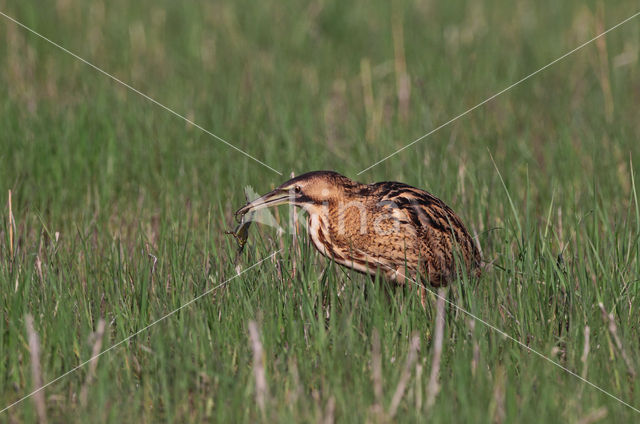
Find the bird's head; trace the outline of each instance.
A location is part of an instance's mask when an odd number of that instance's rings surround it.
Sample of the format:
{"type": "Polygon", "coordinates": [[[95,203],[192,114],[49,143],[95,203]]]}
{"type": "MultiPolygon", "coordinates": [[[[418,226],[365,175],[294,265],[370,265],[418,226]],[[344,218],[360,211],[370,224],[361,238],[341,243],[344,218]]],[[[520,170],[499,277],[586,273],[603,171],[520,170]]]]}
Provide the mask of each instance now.
{"type": "Polygon", "coordinates": [[[277,205],[288,204],[301,207],[309,211],[316,207],[321,207],[344,195],[345,191],[359,184],[342,175],[332,171],[313,171],[288,180],[272,191],[245,205],[236,212],[236,216],[240,215],[277,205]]]}

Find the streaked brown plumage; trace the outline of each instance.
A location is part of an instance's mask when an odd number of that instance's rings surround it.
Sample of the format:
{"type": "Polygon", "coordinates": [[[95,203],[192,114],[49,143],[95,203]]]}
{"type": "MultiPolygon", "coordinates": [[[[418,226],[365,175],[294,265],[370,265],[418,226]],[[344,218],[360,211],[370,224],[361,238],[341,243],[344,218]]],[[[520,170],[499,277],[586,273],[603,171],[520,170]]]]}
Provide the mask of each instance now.
{"type": "MultiPolygon", "coordinates": [[[[435,286],[445,285],[455,277],[457,269],[461,266],[469,272],[478,273],[480,261],[480,254],[469,233],[458,216],[442,201],[426,191],[398,182],[383,182],[364,185],[332,171],[317,171],[304,174],[288,181],[269,193],[239,209],[236,214],[243,215],[256,210],[281,204],[291,204],[303,208],[308,214],[308,231],[315,247],[324,255],[343,265],[363,273],[375,275],[378,271],[388,279],[403,285],[407,278],[426,281],[435,286]]],[[[425,301],[426,290],[422,287],[421,298],[425,301]]]]}

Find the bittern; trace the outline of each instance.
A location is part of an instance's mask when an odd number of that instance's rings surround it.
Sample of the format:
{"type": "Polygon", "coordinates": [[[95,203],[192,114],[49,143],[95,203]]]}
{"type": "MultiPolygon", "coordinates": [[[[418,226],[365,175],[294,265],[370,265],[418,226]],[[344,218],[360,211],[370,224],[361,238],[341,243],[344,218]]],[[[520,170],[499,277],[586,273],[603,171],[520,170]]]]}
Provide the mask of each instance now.
{"type": "MultiPolygon", "coordinates": [[[[308,215],[307,228],[312,241],[319,252],[340,264],[366,274],[374,275],[378,272],[387,279],[398,284],[404,284],[407,279],[417,282],[427,282],[434,286],[447,285],[463,269],[476,276],[479,272],[480,255],[477,247],[461,220],[444,202],[426,191],[398,182],[382,182],[371,184],[361,184],[333,171],[317,171],[304,174],[289,180],[272,191],[245,205],[235,213],[241,216],[264,208],[288,204],[304,209],[308,215]]],[[[424,306],[426,299],[426,287],[421,285],[421,299],[424,306]]],[[[246,224],[240,224],[244,240],[246,240],[246,224]]]]}

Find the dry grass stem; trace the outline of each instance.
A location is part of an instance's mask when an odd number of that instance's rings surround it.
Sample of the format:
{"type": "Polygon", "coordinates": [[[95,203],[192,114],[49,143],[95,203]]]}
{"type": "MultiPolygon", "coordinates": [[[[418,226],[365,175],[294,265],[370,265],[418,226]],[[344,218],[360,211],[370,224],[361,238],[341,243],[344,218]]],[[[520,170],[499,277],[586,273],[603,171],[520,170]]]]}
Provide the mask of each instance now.
{"type": "Polygon", "coordinates": [[[431,372],[427,389],[426,408],[429,409],[434,405],[436,397],[439,391],[440,387],[438,380],[439,376],[441,356],[442,352],[443,337],[445,317],[445,309],[446,289],[441,287],[438,291],[438,297],[436,305],[436,324],[434,333],[432,365],[431,372]]]}
{"type": "Polygon", "coordinates": [[[151,246],[148,244],[146,244],[147,254],[150,259],[151,257],[152,263],[152,267],[150,272],[151,288],[152,293],[155,293],[155,273],[158,260],[157,256],[153,255],[151,252],[151,246]]]}
{"type": "Polygon", "coordinates": [[[473,340],[473,354],[471,364],[471,374],[475,377],[479,361],[480,353],[480,348],[474,332],[475,328],[475,320],[470,318],[469,318],[467,322],[468,326],[470,330],[470,334],[473,340]]]}
{"type": "Polygon", "coordinates": [[[382,102],[375,100],[373,89],[373,85],[372,68],[369,59],[363,58],[360,63],[360,77],[363,94],[363,100],[367,123],[365,137],[368,142],[373,142],[378,136],[380,130],[382,118],[383,108],[382,102]]]}
{"type": "Polygon", "coordinates": [[[327,403],[325,412],[323,420],[323,424],[331,424],[335,422],[335,400],[334,396],[331,396],[328,401],[327,403]]]}
{"type": "Polygon", "coordinates": [[[605,407],[601,407],[590,412],[579,420],[576,422],[579,424],[591,424],[599,421],[603,419],[607,416],[607,410],[605,407]]]}
{"type": "MultiPolygon", "coordinates": [[[[30,353],[32,377],[34,391],[40,389],[43,385],[43,380],[40,359],[40,351],[39,338],[34,328],[33,318],[29,313],[25,317],[25,322],[28,338],[28,344],[30,353]]],[[[47,422],[45,396],[44,390],[40,390],[33,393],[32,397],[38,418],[38,422],[42,424],[47,422]]]]}
{"type": "Polygon", "coordinates": [[[12,263],[13,261],[14,255],[13,244],[14,246],[13,239],[13,228],[14,226],[12,208],[12,192],[10,189],[8,192],[8,199],[9,217],[8,215],[9,223],[9,241],[10,257],[12,263]]]}
{"type": "Polygon", "coordinates": [[[253,353],[254,374],[256,395],[256,402],[263,416],[265,412],[266,400],[268,396],[267,391],[267,387],[265,367],[265,360],[262,343],[261,342],[258,327],[255,321],[250,321],[248,327],[251,346],[253,353]]]}
{"type": "Polygon", "coordinates": [[[581,358],[581,362],[583,363],[583,367],[581,375],[582,379],[586,379],[587,375],[588,367],[588,357],[590,350],[590,327],[585,325],[584,332],[584,341],[583,352],[581,358]]]}
{"type": "Polygon", "coordinates": [[[505,404],[505,372],[503,367],[499,366],[496,371],[495,376],[495,380],[493,392],[493,400],[491,405],[492,417],[492,421],[496,424],[500,424],[504,422],[506,417],[505,404]]]}
{"type": "Polygon", "coordinates": [[[399,381],[392,399],[388,412],[389,419],[393,419],[396,413],[402,399],[411,374],[411,370],[417,358],[417,353],[420,346],[420,338],[418,334],[414,334],[411,339],[410,347],[402,374],[399,381]]]}
{"type": "Polygon", "coordinates": [[[377,415],[382,414],[383,410],[383,392],[382,369],[381,346],[378,330],[374,328],[372,334],[372,379],[375,399],[375,403],[373,407],[373,412],[377,415]]]}
{"type": "Polygon", "coordinates": [[[98,356],[101,351],[106,324],[105,320],[101,318],[98,322],[95,333],[93,335],[94,340],[91,357],[95,359],[89,363],[89,367],[84,384],[83,385],[80,392],[80,402],[82,406],[86,405],[89,387],[95,377],[95,374],[98,362],[98,356]]]}
{"type": "Polygon", "coordinates": [[[603,318],[608,324],[608,329],[611,335],[614,340],[615,344],[627,367],[628,372],[631,377],[635,378],[637,374],[631,360],[624,349],[620,338],[617,331],[617,326],[613,314],[608,313],[604,307],[604,306],[600,301],[599,306],[601,310],[603,318]]]}
{"type": "Polygon", "coordinates": [[[394,47],[394,64],[396,79],[396,85],[398,104],[398,111],[400,118],[403,122],[407,122],[409,115],[410,85],[410,80],[407,71],[404,44],[403,12],[402,7],[395,1],[392,6],[393,7],[392,18],[392,32],[394,47]]]}
{"type": "Polygon", "coordinates": [[[422,382],[423,366],[419,361],[416,365],[416,378],[415,397],[416,411],[421,411],[422,409],[423,398],[422,391],[422,382]]]}
{"type": "MultiPolygon", "coordinates": [[[[606,38],[604,37],[599,37],[595,42],[598,52],[600,69],[599,78],[604,100],[604,109],[606,122],[611,123],[613,119],[614,109],[614,103],[610,80],[610,71],[606,38]]],[[[597,7],[597,12],[595,15],[596,32],[599,34],[605,31],[604,16],[604,3],[599,0],[597,7]]]]}
{"type": "Polygon", "coordinates": [[[44,280],[42,268],[42,262],[39,255],[36,255],[35,263],[36,271],[39,280],[41,284],[44,284],[44,280]]]}

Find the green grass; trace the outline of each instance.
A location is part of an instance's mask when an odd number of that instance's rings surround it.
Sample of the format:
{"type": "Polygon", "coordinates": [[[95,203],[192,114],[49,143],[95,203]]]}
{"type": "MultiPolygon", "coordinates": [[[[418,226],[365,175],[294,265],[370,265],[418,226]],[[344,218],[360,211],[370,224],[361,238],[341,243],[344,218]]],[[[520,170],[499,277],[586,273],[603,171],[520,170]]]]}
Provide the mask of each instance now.
{"type": "MultiPolygon", "coordinates": [[[[637,2],[521,1],[487,0],[480,2],[289,2],[57,1],[39,5],[11,0],[0,3],[0,9],[285,174],[330,168],[355,178],[358,172],[637,11],[637,2]],[[397,95],[394,38],[401,28],[410,90],[407,116],[403,117],[397,95]]],[[[0,16],[0,409],[34,390],[24,316],[32,313],[40,339],[43,380],[49,382],[91,357],[93,331],[101,317],[107,321],[103,350],[235,275],[235,247],[224,231],[235,225],[232,212],[242,204],[245,185],[264,193],[284,179],[0,16]],[[7,192],[12,189],[15,230],[13,258],[9,243],[7,192]]],[[[291,237],[256,225],[238,265],[246,268],[282,248],[279,254],[100,357],[85,405],[78,399],[89,369],[87,365],[44,390],[50,422],[318,421],[328,416],[342,422],[380,421],[372,381],[372,333],[380,334],[383,382],[382,410],[387,410],[403,370],[412,333],[420,334],[421,348],[395,419],[405,422],[571,422],[600,417],[609,422],[632,422],[639,414],[620,403],[451,307],[447,308],[439,392],[434,407],[426,409],[427,384],[432,363],[433,306],[424,311],[412,289],[388,293],[384,285],[327,263],[301,234],[301,255],[295,256],[291,237]],[[256,405],[253,354],[247,326],[256,320],[263,346],[268,392],[264,414],[256,405]]],[[[611,32],[602,44],[591,44],[431,136],[358,177],[360,181],[398,180],[430,190],[451,205],[479,238],[485,260],[497,263],[476,282],[455,282],[448,299],[632,405],[640,409],[638,377],[632,378],[597,303],[613,314],[621,344],[637,373],[640,369],[640,213],[637,200],[640,169],[640,65],[640,17],[611,32]],[[590,352],[583,364],[585,325],[590,328],[590,352]]],[[[0,422],[32,422],[38,420],[31,398],[0,414],[0,422]]],[[[289,219],[283,207],[278,219],[289,219]]]]}

